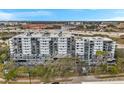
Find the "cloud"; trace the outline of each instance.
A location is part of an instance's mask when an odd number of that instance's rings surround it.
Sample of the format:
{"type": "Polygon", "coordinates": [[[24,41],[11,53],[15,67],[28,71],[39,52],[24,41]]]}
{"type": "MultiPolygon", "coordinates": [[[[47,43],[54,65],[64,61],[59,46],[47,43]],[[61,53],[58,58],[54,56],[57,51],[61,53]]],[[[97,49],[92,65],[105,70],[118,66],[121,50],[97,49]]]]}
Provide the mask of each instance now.
{"type": "Polygon", "coordinates": [[[13,14],[0,11],[0,20],[9,20],[14,19],[14,15],[13,14]]]}
{"type": "Polygon", "coordinates": [[[106,19],[102,19],[102,21],[124,21],[124,16],[120,17],[115,17],[106,19]]]}
{"type": "MultiPolygon", "coordinates": [[[[79,9],[67,9],[66,12],[74,12],[74,13],[82,16],[73,15],[75,16],[69,16],[68,14],[65,16],[59,16],[59,12],[61,12],[61,9],[58,13],[58,14],[55,12],[51,10],[44,10],[36,9],[22,10],[16,9],[18,10],[14,9],[16,10],[10,10],[6,11],[4,10],[0,10],[0,20],[4,21],[8,20],[6,21],[13,20],[21,20],[19,21],[24,20],[56,20],[54,19],[61,20],[77,20],[92,21],[124,21],[124,14],[120,15],[122,14],[117,14],[119,13],[123,13],[124,11],[120,10],[115,10],[113,13],[113,10],[111,14],[113,15],[105,15],[107,16],[103,15],[99,16],[97,13],[97,11],[95,17],[93,16],[91,19],[92,14],[89,12],[96,10],[94,9],[85,9],[87,10],[83,9],[85,10],[79,9]],[[80,13],[84,13],[84,15],[78,14],[80,13]],[[113,14],[115,13],[118,15],[113,14]],[[87,12],[88,10],[88,14],[87,12]],[[86,11],[86,15],[85,14],[86,11]],[[86,16],[86,18],[84,17],[86,16]],[[99,17],[96,17],[97,16],[99,17]]],[[[65,11],[64,9],[63,11],[65,11]]]]}
{"type": "Polygon", "coordinates": [[[81,12],[85,10],[82,9],[67,9],[71,12],[81,12]]]}
{"type": "Polygon", "coordinates": [[[122,9],[118,10],[115,10],[114,13],[117,14],[124,14],[124,10],[122,9]]]}
{"type": "Polygon", "coordinates": [[[33,17],[46,16],[51,16],[54,14],[52,12],[43,10],[38,10],[28,11],[22,12],[24,11],[20,11],[16,10],[18,11],[10,12],[0,11],[0,20],[4,21],[15,20],[29,20],[27,18],[31,19],[33,17]]]}
{"type": "Polygon", "coordinates": [[[23,16],[21,15],[26,16],[38,16],[36,15],[43,16],[49,16],[53,14],[53,13],[49,11],[39,10],[35,11],[34,9],[34,11],[30,11],[22,12],[17,12],[13,13],[17,16],[20,16],[18,15],[23,16]]]}

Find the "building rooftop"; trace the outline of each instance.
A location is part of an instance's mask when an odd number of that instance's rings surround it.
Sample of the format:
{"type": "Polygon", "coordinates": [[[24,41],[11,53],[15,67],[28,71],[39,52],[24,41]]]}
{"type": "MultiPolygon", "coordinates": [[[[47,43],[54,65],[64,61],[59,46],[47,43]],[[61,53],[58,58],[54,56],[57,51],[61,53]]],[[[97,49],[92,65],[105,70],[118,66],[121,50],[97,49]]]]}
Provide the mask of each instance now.
{"type": "Polygon", "coordinates": [[[21,37],[19,38],[32,37],[69,37],[73,36],[77,38],[75,39],[82,39],[95,40],[99,40],[108,41],[112,41],[112,39],[106,37],[94,36],[96,37],[92,36],[94,37],[90,36],[86,37],[88,36],[75,36],[70,33],[66,32],[58,32],[60,31],[52,33],[45,31],[47,32],[30,32],[17,35],[12,38],[14,38],[19,37],[17,38],[21,37]]]}
{"type": "Polygon", "coordinates": [[[93,40],[97,40],[110,41],[114,41],[112,39],[104,37],[97,36],[93,37],[88,37],[90,36],[86,37],[79,36],[75,39],[87,39],[92,41],[93,40]]]}
{"type": "Polygon", "coordinates": [[[48,37],[69,37],[74,36],[72,34],[68,33],[64,33],[58,32],[54,33],[44,32],[37,32],[31,33],[33,32],[27,32],[29,33],[25,33],[14,36],[14,38],[17,37],[45,37],[43,36],[48,37]]]}

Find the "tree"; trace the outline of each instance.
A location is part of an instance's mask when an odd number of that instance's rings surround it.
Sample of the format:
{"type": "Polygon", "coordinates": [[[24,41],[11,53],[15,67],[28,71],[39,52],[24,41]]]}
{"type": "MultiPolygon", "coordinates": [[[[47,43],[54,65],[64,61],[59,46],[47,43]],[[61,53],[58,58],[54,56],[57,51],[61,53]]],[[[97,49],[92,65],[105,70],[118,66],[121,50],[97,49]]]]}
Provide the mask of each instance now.
{"type": "Polygon", "coordinates": [[[5,64],[4,65],[4,71],[5,69],[10,70],[16,68],[15,63],[13,60],[11,60],[5,64]]]}
{"type": "Polygon", "coordinates": [[[7,56],[6,54],[2,54],[0,57],[1,63],[5,63],[4,62],[7,56]]]}
{"type": "Polygon", "coordinates": [[[119,72],[123,73],[124,71],[124,49],[116,49],[115,56],[117,64],[117,65],[119,72]]]}
{"type": "Polygon", "coordinates": [[[119,72],[123,73],[124,71],[124,58],[116,58],[117,64],[117,65],[119,72]]]}
{"type": "Polygon", "coordinates": [[[8,47],[4,47],[0,52],[0,63],[4,63],[5,59],[6,61],[8,57],[8,47]]]}
{"type": "Polygon", "coordinates": [[[106,73],[107,71],[107,64],[101,64],[100,66],[102,73],[106,73]]]}
{"type": "Polygon", "coordinates": [[[95,74],[103,74],[107,73],[107,64],[101,64],[95,68],[95,74]]]}
{"type": "Polygon", "coordinates": [[[46,72],[42,78],[45,83],[46,83],[50,82],[51,76],[51,69],[47,67],[45,69],[46,72]]]}
{"type": "Polygon", "coordinates": [[[9,60],[11,61],[5,64],[4,65],[4,77],[6,80],[6,82],[9,82],[7,81],[12,80],[16,78],[17,74],[17,69],[13,60],[9,60]]]}
{"type": "Polygon", "coordinates": [[[17,69],[17,70],[19,74],[23,74],[28,72],[28,68],[24,66],[19,66],[17,69]]]}
{"type": "Polygon", "coordinates": [[[9,80],[12,80],[16,78],[17,74],[17,70],[15,69],[11,69],[13,70],[9,70],[6,74],[5,72],[5,76],[6,82],[9,82],[9,80]]]}
{"type": "Polygon", "coordinates": [[[98,50],[100,51],[96,51],[96,56],[102,56],[100,55],[105,56],[107,53],[107,51],[102,51],[98,50]]]}
{"type": "Polygon", "coordinates": [[[78,30],[83,30],[85,28],[84,25],[80,25],[75,28],[78,30]]]}
{"type": "Polygon", "coordinates": [[[89,29],[96,29],[97,27],[98,26],[93,24],[91,25],[86,25],[86,28],[89,29]]]}
{"type": "Polygon", "coordinates": [[[96,51],[96,59],[98,60],[95,60],[99,63],[97,64],[101,64],[106,61],[106,55],[109,53],[106,51],[96,51]]]}
{"type": "Polygon", "coordinates": [[[0,63],[0,76],[2,79],[4,75],[3,74],[4,64],[0,63]]]}
{"type": "Polygon", "coordinates": [[[109,24],[108,27],[115,28],[116,28],[116,26],[112,24],[109,24]]]}
{"type": "Polygon", "coordinates": [[[112,74],[117,74],[118,73],[118,69],[117,66],[111,66],[108,70],[109,73],[112,74]]]}

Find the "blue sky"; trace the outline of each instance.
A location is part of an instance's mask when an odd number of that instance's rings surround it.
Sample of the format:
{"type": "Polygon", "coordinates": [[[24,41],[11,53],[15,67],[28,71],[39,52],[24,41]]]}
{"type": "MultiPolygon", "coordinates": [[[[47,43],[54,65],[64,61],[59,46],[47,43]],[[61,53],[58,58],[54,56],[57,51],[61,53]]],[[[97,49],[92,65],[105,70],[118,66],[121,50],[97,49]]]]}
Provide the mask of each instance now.
{"type": "Polygon", "coordinates": [[[78,21],[124,21],[124,9],[0,9],[0,21],[12,20],[16,20],[20,21],[24,20],[31,21],[69,21],[73,20],[78,21]]]}

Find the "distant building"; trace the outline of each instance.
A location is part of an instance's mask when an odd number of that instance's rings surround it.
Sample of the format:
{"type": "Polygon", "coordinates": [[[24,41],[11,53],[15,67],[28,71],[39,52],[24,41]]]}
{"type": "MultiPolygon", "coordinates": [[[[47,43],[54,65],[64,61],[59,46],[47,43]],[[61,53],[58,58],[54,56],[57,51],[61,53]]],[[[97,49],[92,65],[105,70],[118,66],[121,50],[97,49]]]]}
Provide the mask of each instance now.
{"type": "Polygon", "coordinates": [[[47,25],[45,24],[26,24],[22,25],[22,28],[25,29],[43,29],[47,27],[47,25]]]}
{"type": "Polygon", "coordinates": [[[6,26],[6,25],[13,26],[22,25],[26,24],[26,22],[16,21],[0,21],[0,26],[2,24],[6,26]]]}
{"type": "Polygon", "coordinates": [[[28,33],[22,34],[15,36],[9,40],[10,42],[10,54],[13,59],[17,62],[22,63],[26,63],[38,64],[43,62],[48,59],[56,57],[72,56],[74,57],[76,56],[90,64],[95,63],[93,60],[94,56],[96,55],[96,51],[106,51],[109,53],[108,58],[109,58],[113,59],[115,54],[115,42],[108,38],[98,37],[87,37],[75,36],[68,33],[64,33],[60,32],[56,33],[51,33],[46,32],[42,33],[28,33]]]}
{"type": "Polygon", "coordinates": [[[70,21],[66,23],[69,25],[83,25],[85,23],[82,21],[70,21]]]}

